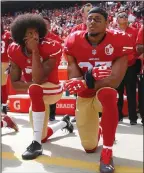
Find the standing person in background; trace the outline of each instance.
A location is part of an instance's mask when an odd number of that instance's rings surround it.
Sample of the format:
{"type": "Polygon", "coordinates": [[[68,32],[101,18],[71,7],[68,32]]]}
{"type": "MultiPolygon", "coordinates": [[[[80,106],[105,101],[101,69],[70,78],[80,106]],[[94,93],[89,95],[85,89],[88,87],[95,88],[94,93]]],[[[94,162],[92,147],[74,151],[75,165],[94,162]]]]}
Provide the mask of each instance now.
{"type": "Polygon", "coordinates": [[[1,97],[2,113],[3,117],[1,121],[1,128],[4,127],[8,127],[14,129],[16,131],[18,131],[18,127],[16,123],[7,115],[7,101],[8,97],[7,88],[7,76],[6,69],[8,68],[9,64],[9,60],[8,56],[7,51],[9,45],[12,41],[11,36],[9,31],[5,30],[4,31],[3,24],[1,24],[1,59],[2,67],[1,74],[2,72],[1,77],[1,97]]]}
{"type": "MultiPolygon", "coordinates": [[[[131,61],[129,61],[128,66],[128,68],[123,80],[117,89],[119,96],[118,103],[119,117],[119,121],[123,121],[123,115],[122,111],[123,107],[123,101],[124,89],[126,88],[127,97],[128,101],[128,108],[130,123],[131,125],[135,125],[137,124],[137,120],[136,103],[136,92],[137,74],[136,60],[137,56],[135,55],[134,54],[135,58],[131,61]]],[[[117,20],[118,26],[117,30],[120,31],[127,33],[131,37],[134,44],[135,44],[137,36],[138,30],[134,28],[130,27],[129,28],[128,21],[128,14],[125,12],[120,12],[119,14],[118,12],[117,20]]]]}
{"type": "Polygon", "coordinates": [[[86,21],[88,13],[92,8],[92,4],[90,3],[85,4],[83,7],[82,7],[80,11],[82,16],[83,21],[84,22],[80,24],[75,26],[75,27],[72,28],[71,33],[72,33],[79,30],[86,30],[87,28],[86,21]]]}
{"type": "Polygon", "coordinates": [[[2,72],[1,76],[2,74],[1,79],[2,79],[1,82],[2,82],[1,85],[1,96],[2,112],[5,114],[7,114],[7,101],[8,97],[7,88],[7,76],[6,69],[8,68],[9,64],[9,59],[7,54],[7,50],[10,43],[12,42],[10,32],[6,30],[4,30],[3,25],[2,23],[1,25],[1,35],[2,33],[1,38],[1,57],[2,69],[1,74],[2,72]]]}
{"type": "Polygon", "coordinates": [[[46,38],[48,38],[56,41],[60,43],[63,43],[63,40],[60,38],[61,37],[55,34],[51,31],[51,23],[50,19],[46,16],[43,17],[43,18],[47,26],[47,31],[46,38]]]}
{"type": "Polygon", "coordinates": [[[142,123],[144,126],[144,38],[143,40],[144,34],[144,28],[142,25],[140,29],[141,30],[139,30],[136,42],[136,49],[141,58],[141,64],[142,66],[140,74],[138,76],[138,85],[139,101],[139,111],[142,119],[142,123]]]}

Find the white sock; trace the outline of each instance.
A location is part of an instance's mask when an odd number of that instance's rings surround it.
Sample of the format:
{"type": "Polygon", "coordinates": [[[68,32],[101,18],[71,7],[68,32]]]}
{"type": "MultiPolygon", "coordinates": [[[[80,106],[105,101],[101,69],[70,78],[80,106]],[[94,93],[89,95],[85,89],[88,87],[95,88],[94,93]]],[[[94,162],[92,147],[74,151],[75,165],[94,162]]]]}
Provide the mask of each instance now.
{"type": "Polygon", "coordinates": [[[50,127],[53,131],[54,134],[57,130],[58,130],[63,128],[67,126],[67,123],[63,121],[61,121],[57,123],[50,126],[50,127]]]}
{"type": "Polygon", "coordinates": [[[3,127],[7,127],[7,122],[3,120],[2,119],[3,125],[3,127]]]}
{"type": "Polygon", "coordinates": [[[43,127],[45,115],[45,112],[32,112],[33,122],[33,127],[34,133],[33,140],[34,140],[41,144],[41,140],[43,127]]]}
{"type": "Polygon", "coordinates": [[[7,104],[6,103],[2,103],[2,106],[7,106],[7,104]]]}
{"type": "Polygon", "coordinates": [[[112,150],[112,147],[104,146],[103,147],[105,150],[106,148],[112,150]]]}

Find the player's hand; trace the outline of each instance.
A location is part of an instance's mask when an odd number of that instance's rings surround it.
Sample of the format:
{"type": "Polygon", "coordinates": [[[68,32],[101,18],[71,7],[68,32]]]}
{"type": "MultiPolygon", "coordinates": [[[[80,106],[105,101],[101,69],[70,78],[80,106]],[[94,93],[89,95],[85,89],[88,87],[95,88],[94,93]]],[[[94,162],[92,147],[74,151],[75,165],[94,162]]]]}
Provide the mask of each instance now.
{"type": "Polygon", "coordinates": [[[98,67],[94,67],[92,70],[92,75],[96,81],[99,80],[101,80],[109,76],[110,76],[112,71],[110,67],[108,67],[104,64],[105,65],[102,65],[98,67]]]}
{"type": "Polygon", "coordinates": [[[64,84],[65,89],[69,91],[70,94],[75,94],[83,91],[88,88],[87,87],[85,80],[72,79],[67,81],[66,80],[65,86],[64,84]]]}
{"type": "Polygon", "coordinates": [[[38,47],[39,39],[37,34],[30,35],[30,34],[24,38],[25,43],[27,48],[31,51],[39,50],[38,49],[38,47]]]}

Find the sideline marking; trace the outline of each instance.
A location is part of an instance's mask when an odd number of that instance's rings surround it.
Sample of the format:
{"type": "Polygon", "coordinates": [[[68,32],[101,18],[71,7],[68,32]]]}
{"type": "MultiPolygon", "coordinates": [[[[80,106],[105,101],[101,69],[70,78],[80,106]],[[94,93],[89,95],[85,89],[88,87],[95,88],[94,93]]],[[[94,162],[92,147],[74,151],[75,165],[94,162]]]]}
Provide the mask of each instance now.
{"type": "MultiPolygon", "coordinates": [[[[17,160],[17,159],[22,161],[23,162],[36,162],[40,163],[53,165],[65,167],[76,168],[83,170],[96,171],[100,170],[99,169],[99,164],[94,162],[88,162],[79,160],[75,160],[67,158],[54,157],[50,157],[45,155],[40,156],[36,159],[34,160],[30,160],[28,161],[22,160],[21,155],[16,154],[9,152],[2,152],[2,159],[17,160]]],[[[143,169],[141,168],[132,167],[120,166],[115,166],[116,171],[114,172],[117,173],[143,173],[143,169]]]]}

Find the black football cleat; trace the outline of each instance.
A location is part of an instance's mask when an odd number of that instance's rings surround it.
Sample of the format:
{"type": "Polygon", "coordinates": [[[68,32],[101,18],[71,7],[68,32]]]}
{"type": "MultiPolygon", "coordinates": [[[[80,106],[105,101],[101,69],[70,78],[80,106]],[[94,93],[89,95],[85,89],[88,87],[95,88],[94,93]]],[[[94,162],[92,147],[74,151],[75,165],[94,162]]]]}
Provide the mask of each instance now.
{"type": "Polygon", "coordinates": [[[70,132],[68,133],[73,133],[74,127],[72,123],[71,124],[69,115],[65,115],[62,119],[61,121],[63,121],[67,123],[67,126],[62,129],[66,129],[70,132]]]}
{"type": "Polygon", "coordinates": [[[115,170],[112,156],[112,150],[107,149],[103,149],[101,154],[100,165],[100,173],[114,173],[115,170]]]}
{"type": "Polygon", "coordinates": [[[22,155],[23,160],[32,160],[36,158],[40,155],[42,155],[42,150],[43,152],[42,145],[40,144],[36,141],[32,141],[32,143],[28,146],[26,150],[22,155]]]}
{"type": "Polygon", "coordinates": [[[8,111],[7,105],[2,105],[2,114],[3,112],[6,116],[7,113],[7,109],[8,111]]]}
{"type": "Polygon", "coordinates": [[[75,117],[70,121],[73,123],[75,123],[76,122],[76,118],[75,117]]]}

